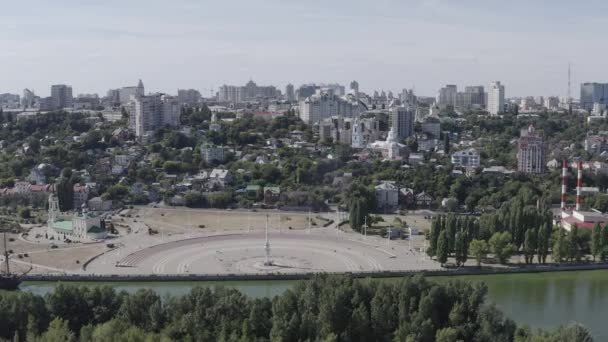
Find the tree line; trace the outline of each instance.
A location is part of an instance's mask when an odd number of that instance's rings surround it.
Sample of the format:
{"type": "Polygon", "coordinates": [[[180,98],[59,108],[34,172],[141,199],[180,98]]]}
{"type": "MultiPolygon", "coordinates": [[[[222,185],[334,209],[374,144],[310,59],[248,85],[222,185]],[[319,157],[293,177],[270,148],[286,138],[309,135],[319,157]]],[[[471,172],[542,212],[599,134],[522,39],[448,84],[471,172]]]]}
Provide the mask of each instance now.
{"type": "Polygon", "coordinates": [[[161,297],[150,289],[142,289],[132,294],[117,292],[112,287],[77,287],[60,284],[51,292],[43,297],[26,292],[0,294],[0,339],[7,341],[233,341],[435,341],[441,342],[464,341],[548,341],[592,341],[589,331],[579,325],[563,327],[553,332],[532,332],[529,328],[519,327],[493,306],[483,303],[488,289],[484,284],[453,281],[442,283],[431,282],[420,276],[406,278],[393,282],[358,280],[343,276],[323,276],[299,283],[281,295],[271,298],[250,298],[233,289],[196,287],[181,297],[161,297]]]}

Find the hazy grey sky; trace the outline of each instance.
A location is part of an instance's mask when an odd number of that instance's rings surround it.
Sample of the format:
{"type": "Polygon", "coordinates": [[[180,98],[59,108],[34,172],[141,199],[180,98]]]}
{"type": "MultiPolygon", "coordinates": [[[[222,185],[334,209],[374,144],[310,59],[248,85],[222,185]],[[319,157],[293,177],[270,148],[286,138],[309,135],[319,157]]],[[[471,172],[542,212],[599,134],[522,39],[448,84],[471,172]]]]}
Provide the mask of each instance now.
{"type": "Polygon", "coordinates": [[[26,86],[42,96],[49,95],[51,83],[72,84],[75,93],[96,92],[104,94],[108,88],[134,84],[142,77],[147,90],[175,93],[177,88],[196,88],[205,94],[223,84],[243,84],[251,78],[259,84],[274,84],[282,88],[289,82],[297,85],[310,82],[339,82],[346,85],[353,79],[358,80],[363,90],[381,89],[397,91],[415,85],[417,94],[433,96],[442,84],[455,83],[460,87],[471,84],[487,85],[492,80],[500,80],[506,84],[507,96],[532,95],[565,95],[567,88],[567,63],[573,62],[573,96],[578,97],[580,81],[608,81],[608,48],[606,44],[608,1],[596,0],[567,1],[563,0],[306,0],[198,0],[32,0],[3,2],[0,13],[0,92],[21,92],[26,86]]]}

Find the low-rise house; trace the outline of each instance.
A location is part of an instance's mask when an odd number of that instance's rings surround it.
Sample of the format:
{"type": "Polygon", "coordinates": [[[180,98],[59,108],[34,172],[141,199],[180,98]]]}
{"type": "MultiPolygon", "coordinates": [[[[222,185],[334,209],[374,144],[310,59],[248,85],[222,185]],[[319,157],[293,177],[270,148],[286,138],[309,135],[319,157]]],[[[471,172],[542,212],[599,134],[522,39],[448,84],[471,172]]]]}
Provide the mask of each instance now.
{"type": "Polygon", "coordinates": [[[393,209],[397,207],[399,203],[399,189],[395,182],[389,181],[382,181],[379,185],[375,186],[376,202],[378,209],[393,209]]]}
{"type": "Polygon", "coordinates": [[[263,191],[264,195],[264,203],[269,205],[274,204],[279,201],[281,192],[280,187],[276,186],[266,186],[268,187],[264,187],[263,191]]]}
{"type": "Polygon", "coordinates": [[[432,205],[434,198],[424,191],[418,194],[417,194],[415,198],[416,202],[416,206],[421,207],[429,207],[432,205]]]}
{"type": "Polygon", "coordinates": [[[218,188],[221,189],[225,188],[228,185],[232,183],[233,179],[232,173],[229,170],[216,168],[212,170],[207,181],[207,188],[210,189],[218,188]]]}
{"type": "Polygon", "coordinates": [[[415,197],[414,190],[406,187],[404,188],[399,189],[399,202],[402,206],[407,207],[409,207],[415,204],[415,197]]]}
{"type": "Polygon", "coordinates": [[[262,187],[259,185],[248,185],[245,189],[245,196],[249,199],[255,201],[259,200],[261,197],[262,191],[262,187]]]}
{"type": "Polygon", "coordinates": [[[87,203],[90,191],[90,189],[87,185],[75,184],[73,187],[73,206],[74,210],[79,210],[82,206],[83,204],[87,203]]]}
{"type": "Polygon", "coordinates": [[[98,196],[89,200],[87,204],[89,209],[93,211],[108,211],[112,209],[112,204],[113,204],[112,200],[104,200],[99,196],[98,196]]]}
{"type": "Polygon", "coordinates": [[[453,153],[451,159],[452,164],[456,167],[469,168],[478,168],[480,165],[480,155],[478,151],[474,148],[470,148],[464,150],[453,153]]]}

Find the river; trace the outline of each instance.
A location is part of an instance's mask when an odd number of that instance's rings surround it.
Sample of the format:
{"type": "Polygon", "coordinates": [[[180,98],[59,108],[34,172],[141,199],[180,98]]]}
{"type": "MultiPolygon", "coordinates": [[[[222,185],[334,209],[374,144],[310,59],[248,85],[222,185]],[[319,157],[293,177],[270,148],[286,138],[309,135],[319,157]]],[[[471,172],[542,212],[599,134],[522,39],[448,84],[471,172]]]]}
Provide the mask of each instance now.
{"type": "MultiPolygon", "coordinates": [[[[518,274],[446,277],[429,278],[442,282],[452,279],[457,279],[474,282],[483,281],[488,285],[488,302],[493,303],[507,315],[519,324],[526,324],[534,328],[552,329],[558,326],[576,321],[581,323],[591,330],[596,340],[608,340],[608,325],[605,318],[608,314],[608,271],[604,270],[590,271],[518,274]]],[[[113,286],[118,290],[133,292],[141,288],[150,288],[162,295],[181,295],[187,293],[193,286],[200,285],[233,287],[252,297],[273,296],[280,294],[293,285],[296,281],[223,281],[219,282],[166,282],[144,283],[117,283],[113,286]]],[[[37,294],[44,294],[52,290],[56,283],[44,282],[27,282],[21,285],[22,290],[30,291],[37,294]]],[[[83,285],[106,285],[110,283],[75,283],[83,285]]],[[[382,279],[378,281],[392,281],[382,279]]]]}

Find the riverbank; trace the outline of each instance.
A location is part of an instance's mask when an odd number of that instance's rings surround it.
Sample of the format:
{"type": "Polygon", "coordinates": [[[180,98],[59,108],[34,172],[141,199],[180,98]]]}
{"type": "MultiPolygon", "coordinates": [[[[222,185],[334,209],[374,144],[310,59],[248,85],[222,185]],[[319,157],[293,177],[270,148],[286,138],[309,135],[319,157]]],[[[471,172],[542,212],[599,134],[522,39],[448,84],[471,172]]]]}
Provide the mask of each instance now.
{"type": "MultiPolygon", "coordinates": [[[[24,281],[51,281],[74,282],[173,282],[196,281],[261,281],[304,280],[309,279],[321,273],[315,272],[293,273],[241,274],[29,274],[24,277],[24,281]]],[[[442,276],[489,275],[527,273],[561,272],[574,271],[601,270],[608,269],[608,263],[585,264],[531,265],[512,267],[463,267],[455,269],[433,270],[387,271],[335,272],[326,272],[322,274],[341,274],[356,278],[394,278],[412,276],[419,274],[429,277],[442,276]]]]}

